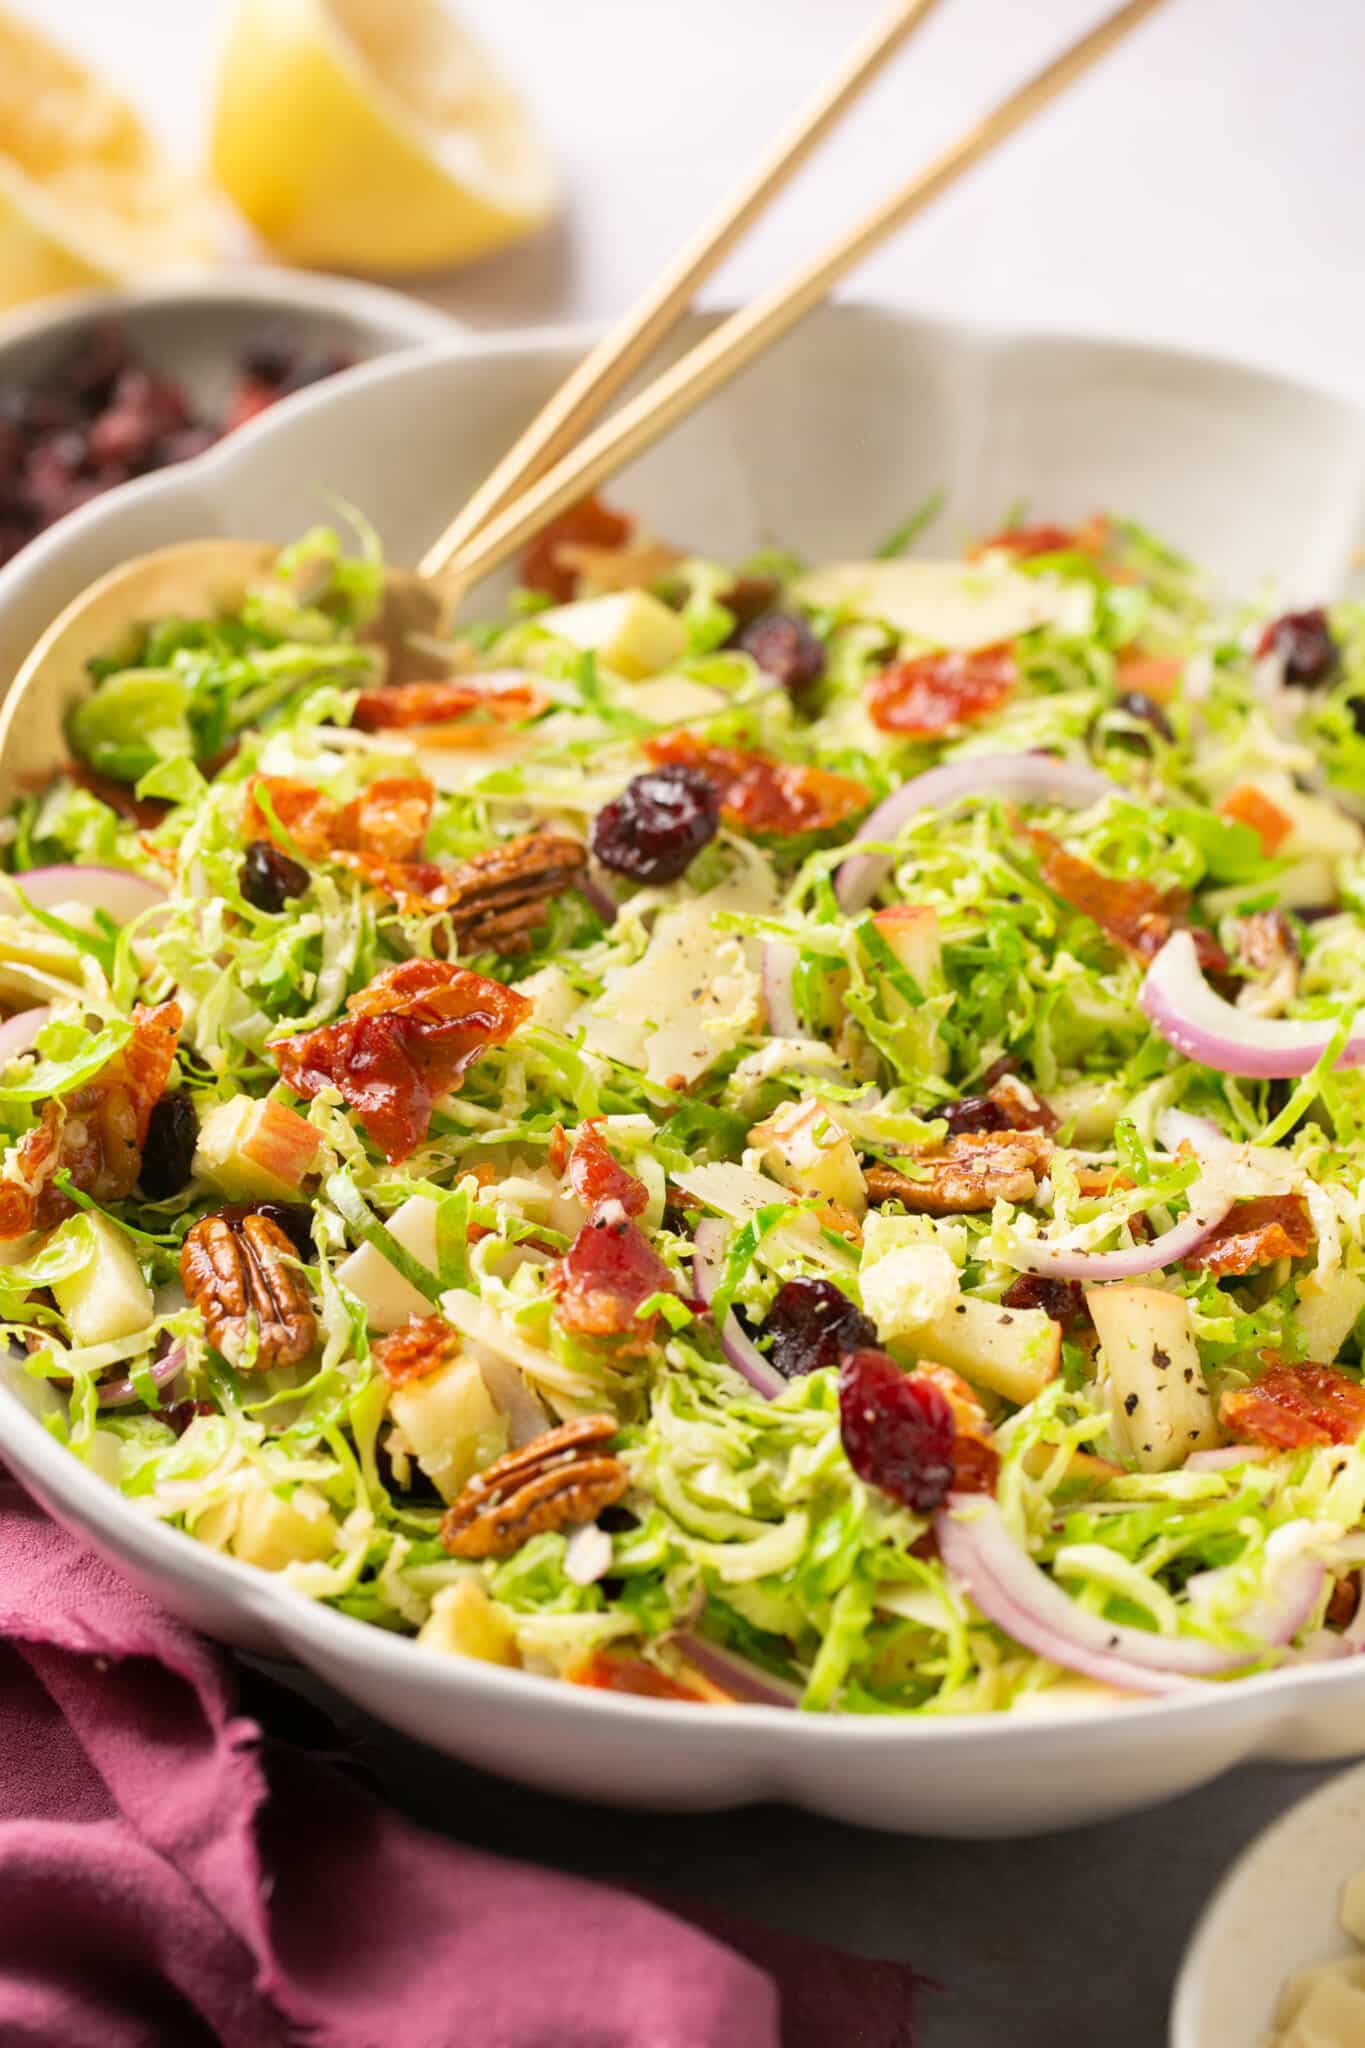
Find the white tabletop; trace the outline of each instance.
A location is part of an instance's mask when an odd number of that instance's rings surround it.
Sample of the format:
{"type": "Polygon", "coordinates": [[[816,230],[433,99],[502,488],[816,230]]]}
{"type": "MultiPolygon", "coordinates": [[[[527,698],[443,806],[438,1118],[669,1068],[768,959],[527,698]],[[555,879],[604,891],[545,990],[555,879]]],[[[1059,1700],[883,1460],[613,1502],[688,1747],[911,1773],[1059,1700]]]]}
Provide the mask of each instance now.
{"type": "MultiPolygon", "coordinates": [[[[996,323],[1164,338],[1260,359],[1365,396],[1364,184],[1365,4],[1347,0],[1172,0],[1101,72],[859,274],[856,291],[996,323]]],[[[905,1843],[770,1809],[739,1816],[664,1820],[592,1814],[463,1771],[364,1724],[373,1759],[396,1797],[418,1816],[494,1848],[696,1895],[851,1947],[904,1956],[948,1987],[927,2002],[923,2048],[1036,2048],[1103,2039],[1107,2048],[1157,2048],[1179,1950],[1200,1903],[1237,1848],[1322,1773],[1248,1770],[1143,1819],[1025,1844],[905,1843]]],[[[876,9],[877,0],[463,0],[463,7],[533,103],[564,167],[566,221],[546,238],[423,292],[480,327],[610,314],[700,219],[876,9]]],[[[780,275],[851,219],[991,97],[1098,13],[1102,0],[950,0],[715,286],[715,297],[741,296],[780,275]]],[[[216,9],[180,0],[17,0],[109,68],[187,154],[199,150],[216,9]]]]}
{"type": "MultiPolygon", "coordinates": [[[[1097,72],[862,271],[850,289],[986,321],[1152,337],[1215,346],[1365,393],[1361,82],[1365,75],[1365,7],[1357,0],[1172,0],[1097,72]]],[[[563,228],[426,294],[481,326],[610,314],[700,220],[880,7],[884,0],[460,0],[461,10],[523,88],[563,166],[568,204],[563,228]]],[[[1108,0],[947,0],[714,287],[716,296],[740,296],[781,275],[869,204],[984,104],[1103,11],[1108,0]]],[[[223,0],[17,0],[17,5],[105,64],[188,157],[202,150],[202,110],[223,0]]]]}

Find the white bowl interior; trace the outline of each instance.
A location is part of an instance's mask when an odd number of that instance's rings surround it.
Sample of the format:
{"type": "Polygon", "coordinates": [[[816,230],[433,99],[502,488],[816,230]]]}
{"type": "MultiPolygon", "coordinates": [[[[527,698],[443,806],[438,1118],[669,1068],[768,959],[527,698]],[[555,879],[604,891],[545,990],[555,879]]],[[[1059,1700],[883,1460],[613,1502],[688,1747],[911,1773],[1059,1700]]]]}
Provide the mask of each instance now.
{"type": "MultiPolygon", "coordinates": [[[[617,481],[611,495],[667,536],[731,557],[774,539],[813,555],[854,556],[871,548],[935,487],[946,491],[945,513],[920,551],[944,550],[999,522],[1012,499],[1026,495],[1038,517],[1069,519],[1101,506],[1139,518],[1200,557],[1227,586],[1245,588],[1274,572],[1286,600],[1312,601],[1340,590],[1365,530],[1365,418],[1350,405],[1270,375],[1187,354],[1042,337],[1008,341],[861,307],[819,314],[617,481]]],[[[639,1804],[698,1808],[775,1795],[861,1822],[909,1831],[996,1835],[1063,1826],[1137,1807],[1204,1781],[1248,1755],[1343,1755],[1365,1745],[1365,1670],[1344,1665],[1276,1674],[1190,1701],[1134,1704],[1088,1720],[917,1721],[783,1715],[771,1709],[694,1709],[580,1691],[426,1652],[303,1600],[267,1577],[147,1521],[62,1450],[12,1393],[0,1389],[5,1454],[42,1499],[190,1621],[232,1640],[296,1655],[374,1711],[449,1752],[560,1791],[639,1804]]],[[[0,678],[10,677],[56,612],[97,576],[138,553],[198,534],[285,539],[350,502],[374,522],[394,560],[412,562],[583,349],[583,335],[494,338],[374,364],[303,395],[199,461],[130,486],[73,516],[0,573],[0,678]]]]}

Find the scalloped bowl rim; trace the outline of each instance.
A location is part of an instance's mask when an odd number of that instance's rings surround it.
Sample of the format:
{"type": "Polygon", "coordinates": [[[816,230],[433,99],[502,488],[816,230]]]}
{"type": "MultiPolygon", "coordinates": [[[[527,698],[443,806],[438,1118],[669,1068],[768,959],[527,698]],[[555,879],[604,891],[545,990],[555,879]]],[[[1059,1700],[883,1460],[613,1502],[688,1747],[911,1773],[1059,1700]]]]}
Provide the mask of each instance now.
{"type": "MultiPolygon", "coordinates": [[[[58,1502],[82,1531],[121,1554],[133,1572],[204,1590],[220,1609],[224,1595],[252,1628],[307,1664],[315,1651],[329,1676],[345,1665],[366,1665],[387,1684],[421,1674],[425,1690],[440,1689],[450,1704],[452,1749],[458,1754],[458,1710],[463,1703],[495,1713],[514,1704],[546,1726],[657,1729],[661,1764],[674,1737],[686,1735],[689,1753],[731,1751],[738,1768],[753,1760],[735,1750],[736,1737],[748,1737],[742,1748],[779,1766],[783,1755],[847,1757],[864,1748],[874,1757],[1006,1753],[1013,1765],[1064,1747],[1072,1760],[1095,1748],[1122,1750],[1127,1736],[1163,1729],[1197,1735],[1225,1723],[1218,1761],[1180,1780],[1199,1783],[1253,1754],[1292,1753],[1296,1708],[1365,1700],[1365,1663],[1296,1666],[1213,1687],[1208,1694],[1125,1700],[1087,1713],[916,1715],[805,1714],[761,1705],[696,1706],[573,1687],[534,1674],[422,1650],[413,1641],[314,1601],[265,1572],[208,1548],[139,1511],[54,1438],[10,1386],[0,1384],[0,1411],[40,1499],[58,1502]],[[1275,1750],[1281,1736],[1291,1741],[1289,1752],[1275,1750]]],[[[1348,396],[1233,356],[1061,331],[999,329],[911,315],[876,304],[845,303],[814,318],[886,317],[942,345],[992,352],[1017,348],[1085,348],[1103,360],[1150,358],[1352,413],[1365,431],[1365,413],[1348,396]]],[[[0,574],[0,612],[13,589],[133,503],[212,486],[217,475],[254,462],[284,422],[266,414],[191,461],[130,483],[72,514],[36,540],[0,574]]],[[[591,324],[472,335],[370,361],[290,398],[289,413],[344,407],[364,386],[413,374],[414,366],[455,356],[463,359],[557,353],[570,360],[599,335],[591,324]]],[[[663,1786],[657,1803],[705,1806],[775,1795],[803,1800],[803,1790],[769,1767],[753,1789],[672,1800],[663,1786]]],[[[1025,1831],[1167,1797],[1160,1791],[1105,1802],[1091,1797],[1080,1815],[1022,1822],[1025,1831]]],[[[492,1767],[573,1793],[555,1773],[498,1762],[492,1767]]],[[[1307,1754],[1353,1754],[1351,1746],[1333,1738],[1307,1754]]],[[[1017,1823],[980,1827],[970,1821],[967,1833],[1019,1832],[1017,1823]]],[[[805,1802],[837,1812],[838,1797],[822,1794],[805,1802]]],[[[916,1823],[888,1816],[879,1824],[912,1832],[916,1823]]],[[[587,1797],[613,1797],[597,1783],[587,1797]]],[[[624,1800],[644,1804],[638,1791],[624,1791],[624,1800]]]]}

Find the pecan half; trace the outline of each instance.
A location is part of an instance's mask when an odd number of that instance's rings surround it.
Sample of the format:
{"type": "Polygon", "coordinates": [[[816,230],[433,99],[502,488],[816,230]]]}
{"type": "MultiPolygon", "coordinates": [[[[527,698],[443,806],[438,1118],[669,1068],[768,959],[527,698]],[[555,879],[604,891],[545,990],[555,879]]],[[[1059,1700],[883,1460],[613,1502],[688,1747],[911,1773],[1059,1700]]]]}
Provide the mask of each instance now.
{"type": "Polygon", "coordinates": [[[181,1250],[180,1274],[188,1296],[200,1310],[209,1340],[230,1364],[240,1369],[249,1357],[253,1334],[256,1348],[250,1362],[256,1370],[299,1362],[312,1348],[316,1339],[316,1321],[306,1285],[297,1268],[295,1247],[279,1224],[259,1211],[233,1207],[202,1218],[187,1235],[181,1250]]]}
{"type": "Polygon", "coordinates": [[[584,845],[566,834],[536,831],[498,844],[467,860],[449,874],[442,895],[463,952],[496,951],[507,955],[529,949],[534,930],[546,920],[548,901],[572,884],[587,863],[584,845]]]}
{"type": "Polygon", "coordinates": [[[1017,1203],[1031,1201],[1037,1193],[1037,1172],[1045,1170],[1052,1151],[1048,1140],[1036,1131],[975,1132],[952,1138],[942,1147],[915,1155],[919,1173],[912,1176],[882,1165],[869,1166],[865,1175],[869,1202],[875,1204],[896,1198],[911,1212],[941,1215],[989,1210],[998,1198],[1017,1203]]]}
{"type": "Polygon", "coordinates": [[[441,1536],[445,1549],[457,1557],[478,1558],[509,1555],[538,1533],[588,1521],[621,1499],[629,1483],[623,1463],[604,1448],[619,1426],[611,1415],[601,1414],[570,1421],[501,1456],[475,1476],[449,1508],[442,1523],[441,1536]]]}

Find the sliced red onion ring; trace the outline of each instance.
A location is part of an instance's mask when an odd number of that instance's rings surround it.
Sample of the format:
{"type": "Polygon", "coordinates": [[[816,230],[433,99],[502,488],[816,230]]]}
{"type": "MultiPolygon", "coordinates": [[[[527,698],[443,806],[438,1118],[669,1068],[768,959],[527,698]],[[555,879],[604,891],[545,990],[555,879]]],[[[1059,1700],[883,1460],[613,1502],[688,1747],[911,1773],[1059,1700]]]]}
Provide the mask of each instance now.
{"type": "MultiPolygon", "coordinates": [[[[746,1335],[733,1311],[727,1315],[719,1332],[722,1349],[731,1364],[763,1398],[774,1398],[784,1390],[787,1383],[782,1376],[746,1335]]],[[[724,1268],[727,1236],[726,1225],[717,1219],[705,1219],[695,1227],[693,1273],[696,1292],[709,1309],[718,1289],[724,1268]]]]}
{"type": "Polygon", "coordinates": [[[101,865],[60,864],[22,871],[5,878],[38,908],[46,911],[57,905],[79,903],[92,910],[102,910],[121,926],[148,911],[167,903],[167,891],[158,883],[128,870],[101,865]]]}
{"type": "Polygon", "coordinates": [[[479,1370],[490,1398],[508,1422],[508,1445],[510,1449],[519,1449],[547,1432],[551,1426],[547,1413],[515,1363],[483,1346],[478,1351],[479,1370]]]}
{"type": "MultiPolygon", "coordinates": [[[[1295,1078],[1310,1072],[1330,1045],[1338,1026],[1331,1022],[1257,1017],[1234,1007],[1212,989],[1200,968],[1192,937],[1181,930],[1169,938],[1148,969],[1140,991],[1140,1005],[1162,1037],[1184,1055],[1213,1070],[1246,1078],[1295,1078]]],[[[1358,1012],[1336,1064],[1340,1069],[1365,1064],[1365,1013],[1358,1012]]]]}
{"type": "Polygon", "coordinates": [[[1358,1602],[1356,1612],[1351,1621],[1341,1633],[1340,1639],[1350,1654],[1358,1654],[1365,1650],[1365,1592],[1358,1602]]]}
{"type": "Polygon", "coordinates": [[[5,1064],[31,1050],[44,1024],[52,1012],[52,1005],[42,1005],[23,1011],[0,1024],[0,1066],[5,1064]]]}
{"type": "Polygon", "coordinates": [[[610,1570],[613,1554],[610,1536],[595,1523],[579,1526],[567,1540],[564,1558],[564,1573],[571,1582],[583,1586],[597,1582],[610,1570]]]}
{"type": "MultiPolygon", "coordinates": [[[[127,1377],[118,1381],[105,1383],[98,1388],[96,1395],[98,1405],[107,1408],[128,1405],[143,1398],[132,1378],[127,1377]]],[[[164,1388],[172,1382],[184,1368],[186,1361],[185,1346],[179,1343],[149,1367],[150,1377],[158,1388],[164,1388]]]]}
{"type": "Polygon", "coordinates": [[[589,873],[583,873],[575,884],[579,893],[598,915],[606,927],[612,926],[617,918],[619,907],[617,901],[606,886],[589,873]]]}
{"type": "Polygon", "coordinates": [[[793,997],[793,978],[799,959],[798,949],[787,941],[767,937],[762,946],[762,984],[769,1036],[787,1039],[799,1037],[802,1032],[793,997]]]}
{"type": "MultiPolygon", "coordinates": [[[[1238,1651],[1188,1637],[1169,1637],[1110,1621],[1079,1606],[1016,1545],[994,1500],[978,1495],[951,1495],[933,1519],[939,1550],[947,1571],[965,1587],[983,1614],[1018,1642],[1056,1664],[1128,1691],[1165,1692],[1181,1690],[1253,1662],[1260,1651],[1238,1651]]],[[[1316,1560],[1302,1554],[1283,1565],[1273,1591],[1237,1619],[1237,1627],[1268,1648],[1286,1645],[1307,1619],[1321,1591],[1325,1568],[1316,1560]]]]}
{"type": "Polygon", "coordinates": [[[692,1632],[683,1632],[672,1636],[672,1643],[702,1675],[740,1702],[792,1709],[799,1704],[802,1689],[763,1670],[749,1660],[692,1632]]]}
{"type": "Polygon", "coordinates": [[[1197,1450],[1191,1453],[1184,1461],[1183,1470],[1197,1472],[1222,1471],[1244,1463],[1263,1463],[1272,1455],[1267,1448],[1245,1445],[1231,1445],[1197,1450]]]}
{"type": "MultiPolygon", "coordinates": [[[[982,755],[942,764],[909,781],[878,805],[859,827],[858,841],[894,841],[905,821],[916,812],[944,808],[966,799],[997,796],[1083,808],[1119,792],[1117,785],[1086,764],[1037,753],[982,755]]],[[[853,854],[838,869],[834,888],[842,910],[851,915],[865,908],[892,869],[892,856],[879,853],[853,854]]]]}
{"type": "Polygon", "coordinates": [[[1193,1208],[1178,1224],[1147,1243],[1107,1252],[1054,1248],[1041,1241],[1021,1242],[1014,1253],[1024,1270],[1047,1277],[1087,1282],[1108,1282],[1138,1277],[1186,1261],[1216,1229],[1232,1206],[1232,1197],[1218,1196],[1203,1208],[1193,1208]]]}

